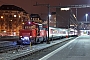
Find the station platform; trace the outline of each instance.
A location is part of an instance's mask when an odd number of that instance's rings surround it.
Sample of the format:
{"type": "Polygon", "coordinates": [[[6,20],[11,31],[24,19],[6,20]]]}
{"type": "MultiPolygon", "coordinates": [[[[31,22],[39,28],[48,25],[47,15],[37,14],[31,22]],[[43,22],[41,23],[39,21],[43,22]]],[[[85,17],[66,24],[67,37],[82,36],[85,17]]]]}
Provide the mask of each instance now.
{"type": "Polygon", "coordinates": [[[27,48],[19,49],[17,52],[17,50],[6,52],[8,53],[1,53],[0,56],[0,60],[12,60],[22,56],[24,56],[39,50],[46,48],[59,43],[69,39],[72,39],[74,37],[69,37],[71,38],[66,38],[58,40],[52,41],[50,41],[50,44],[42,43],[44,44],[39,44],[31,46],[25,47],[27,48]]]}
{"type": "Polygon", "coordinates": [[[72,40],[59,48],[55,50],[41,58],[38,60],[90,60],[90,35],[83,35],[81,36],[80,36],[72,40]]]}

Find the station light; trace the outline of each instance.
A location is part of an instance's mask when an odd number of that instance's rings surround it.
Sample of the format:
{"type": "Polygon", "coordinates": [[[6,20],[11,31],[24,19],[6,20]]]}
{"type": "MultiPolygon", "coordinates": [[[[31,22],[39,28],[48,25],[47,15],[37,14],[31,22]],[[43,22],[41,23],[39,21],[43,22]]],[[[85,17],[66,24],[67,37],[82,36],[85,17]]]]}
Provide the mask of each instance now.
{"type": "Polygon", "coordinates": [[[71,25],[69,26],[73,26],[75,25],[71,25]]]}
{"type": "Polygon", "coordinates": [[[21,17],[19,14],[19,19],[21,17]]]}
{"type": "Polygon", "coordinates": [[[30,24],[31,24],[31,22],[27,22],[30,24]]]}
{"type": "Polygon", "coordinates": [[[3,19],[3,16],[0,17],[3,19]]]}
{"type": "Polygon", "coordinates": [[[41,25],[43,24],[39,24],[37,25],[41,25]]]}
{"type": "Polygon", "coordinates": [[[86,18],[88,15],[89,14],[86,14],[86,18]]]}
{"type": "Polygon", "coordinates": [[[24,24],[24,23],[25,22],[21,23],[24,24]]]}
{"type": "Polygon", "coordinates": [[[16,15],[13,16],[16,17],[16,15]]]}
{"type": "Polygon", "coordinates": [[[87,20],[88,14],[85,14],[86,18],[86,22],[87,24],[87,20]]]}
{"type": "Polygon", "coordinates": [[[50,17],[51,17],[50,13],[49,16],[50,17]]]}
{"type": "Polygon", "coordinates": [[[69,8],[61,8],[61,10],[66,10],[66,11],[71,9],[69,8]]]}
{"type": "Polygon", "coordinates": [[[6,31],[2,31],[5,33],[6,33],[6,31]]]}
{"type": "Polygon", "coordinates": [[[76,18],[75,14],[73,14],[74,18],[76,18]]]}
{"type": "Polygon", "coordinates": [[[11,19],[10,21],[12,21],[11,19]]]}

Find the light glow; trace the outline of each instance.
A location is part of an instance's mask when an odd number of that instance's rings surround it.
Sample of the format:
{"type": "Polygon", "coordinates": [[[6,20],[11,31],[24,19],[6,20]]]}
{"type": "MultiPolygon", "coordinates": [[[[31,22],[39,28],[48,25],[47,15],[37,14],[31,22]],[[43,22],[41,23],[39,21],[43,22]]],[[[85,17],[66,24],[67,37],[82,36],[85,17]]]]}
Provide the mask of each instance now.
{"type": "Polygon", "coordinates": [[[13,16],[16,17],[16,15],[13,16]]]}
{"type": "Polygon", "coordinates": [[[49,16],[50,17],[51,17],[50,13],[49,16]]]}
{"type": "Polygon", "coordinates": [[[5,32],[6,34],[6,31],[2,31],[5,32]]]}
{"type": "Polygon", "coordinates": [[[21,17],[19,14],[19,19],[21,17]]]}
{"type": "Polygon", "coordinates": [[[31,24],[31,22],[27,22],[30,24],[31,24]]]}
{"type": "Polygon", "coordinates": [[[75,25],[71,25],[69,26],[73,26],[75,25]]]}
{"type": "Polygon", "coordinates": [[[88,15],[89,14],[86,14],[86,18],[88,15]]]}
{"type": "Polygon", "coordinates": [[[66,11],[71,9],[69,8],[61,8],[61,10],[66,10],[66,11]]]}
{"type": "Polygon", "coordinates": [[[3,16],[0,17],[3,18],[3,16]]]}

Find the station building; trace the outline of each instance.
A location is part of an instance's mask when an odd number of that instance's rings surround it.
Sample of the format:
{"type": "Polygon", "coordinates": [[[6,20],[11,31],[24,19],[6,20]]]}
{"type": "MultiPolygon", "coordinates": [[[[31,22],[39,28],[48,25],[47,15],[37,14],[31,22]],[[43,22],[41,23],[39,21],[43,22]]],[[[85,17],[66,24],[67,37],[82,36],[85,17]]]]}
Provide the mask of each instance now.
{"type": "Polygon", "coordinates": [[[56,27],[56,12],[52,12],[51,15],[50,17],[49,15],[49,26],[52,27],[56,27]]]}
{"type": "Polygon", "coordinates": [[[43,23],[43,21],[39,15],[40,14],[30,14],[30,21],[31,21],[41,24],[43,23]]]}
{"type": "Polygon", "coordinates": [[[63,10],[60,8],[56,8],[56,27],[61,28],[76,28],[78,26],[78,22],[76,17],[73,13],[71,9],[67,10],[63,10]]]}
{"type": "Polygon", "coordinates": [[[23,28],[23,26],[24,22],[30,20],[30,16],[26,11],[21,8],[14,5],[1,5],[0,8],[0,34],[4,34],[5,33],[7,35],[11,35],[15,36],[19,34],[19,30],[23,28]]]}

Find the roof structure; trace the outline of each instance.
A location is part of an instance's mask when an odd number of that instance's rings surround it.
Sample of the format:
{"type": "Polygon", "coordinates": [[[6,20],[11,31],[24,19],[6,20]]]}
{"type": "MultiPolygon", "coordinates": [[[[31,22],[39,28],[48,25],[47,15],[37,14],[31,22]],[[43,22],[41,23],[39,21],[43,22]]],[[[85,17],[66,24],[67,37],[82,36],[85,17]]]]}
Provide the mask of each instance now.
{"type": "Polygon", "coordinates": [[[31,14],[30,17],[33,18],[37,18],[41,19],[39,15],[40,14],[31,14]]]}
{"type": "Polygon", "coordinates": [[[26,13],[27,13],[25,10],[17,6],[13,5],[1,5],[0,8],[0,10],[11,10],[22,11],[26,13]]]}

